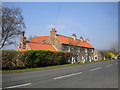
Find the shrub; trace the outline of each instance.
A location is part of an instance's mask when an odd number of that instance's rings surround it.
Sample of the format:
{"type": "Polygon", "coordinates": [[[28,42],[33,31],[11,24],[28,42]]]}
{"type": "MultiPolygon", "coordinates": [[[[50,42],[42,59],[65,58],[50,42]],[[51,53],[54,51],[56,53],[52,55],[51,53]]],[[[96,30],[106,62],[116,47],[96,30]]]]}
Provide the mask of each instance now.
{"type": "Polygon", "coordinates": [[[2,51],[3,53],[3,57],[2,61],[3,59],[2,68],[5,69],[13,69],[26,68],[30,68],[41,67],[46,66],[57,65],[66,64],[69,62],[67,61],[71,59],[71,55],[73,55],[69,52],[57,51],[41,50],[28,50],[23,52],[17,51],[4,51],[6,50],[2,51]]]}
{"type": "Polygon", "coordinates": [[[54,51],[40,50],[28,50],[28,52],[27,50],[23,56],[22,57],[22,61],[23,59],[26,63],[27,62],[25,66],[26,68],[39,67],[44,66],[57,65],[64,64],[68,63],[67,60],[68,62],[67,57],[71,57],[69,56],[67,56],[64,52],[60,51],[54,51]]]}
{"type": "Polygon", "coordinates": [[[21,53],[21,52],[13,50],[3,50],[2,53],[2,69],[15,69],[16,67],[20,67],[18,68],[23,67],[22,65],[21,67],[22,63],[19,59],[18,59],[21,53]]]}

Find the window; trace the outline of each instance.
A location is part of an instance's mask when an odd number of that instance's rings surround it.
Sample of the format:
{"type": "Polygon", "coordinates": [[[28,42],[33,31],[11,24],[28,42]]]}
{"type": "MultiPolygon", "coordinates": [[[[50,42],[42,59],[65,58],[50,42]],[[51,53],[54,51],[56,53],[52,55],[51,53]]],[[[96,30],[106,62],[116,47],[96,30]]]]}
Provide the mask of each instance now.
{"type": "Polygon", "coordinates": [[[70,46],[67,46],[67,51],[70,51],[70,46]]]}
{"type": "Polygon", "coordinates": [[[85,53],[87,53],[87,49],[85,47],[85,53]]]}
{"type": "Polygon", "coordinates": [[[39,43],[45,44],[46,42],[46,40],[43,40],[39,43]]]}
{"type": "Polygon", "coordinates": [[[78,52],[80,52],[80,47],[77,47],[78,52]]]}
{"type": "Polygon", "coordinates": [[[93,53],[93,49],[91,49],[92,54],[93,53]]]}

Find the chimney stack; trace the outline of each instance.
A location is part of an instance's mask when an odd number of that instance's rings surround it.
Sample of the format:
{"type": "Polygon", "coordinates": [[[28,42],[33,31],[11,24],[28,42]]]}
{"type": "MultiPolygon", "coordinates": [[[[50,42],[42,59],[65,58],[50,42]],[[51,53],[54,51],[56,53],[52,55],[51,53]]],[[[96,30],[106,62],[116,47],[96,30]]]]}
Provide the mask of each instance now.
{"type": "Polygon", "coordinates": [[[84,41],[82,35],[80,38],[80,41],[84,41]]]}
{"type": "Polygon", "coordinates": [[[85,41],[88,42],[89,42],[89,41],[88,37],[85,41]]]}
{"type": "Polygon", "coordinates": [[[51,38],[55,38],[56,34],[56,32],[57,32],[55,28],[51,28],[53,29],[50,31],[50,36],[51,38]]]}
{"type": "Polygon", "coordinates": [[[23,31],[22,34],[23,37],[25,35],[25,31],[23,31]]]}
{"type": "Polygon", "coordinates": [[[76,37],[76,34],[72,34],[72,37],[75,41],[76,37]]]}
{"type": "Polygon", "coordinates": [[[23,30],[22,35],[20,38],[20,45],[21,49],[26,49],[26,42],[25,31],[24,32],[23,30]]]}

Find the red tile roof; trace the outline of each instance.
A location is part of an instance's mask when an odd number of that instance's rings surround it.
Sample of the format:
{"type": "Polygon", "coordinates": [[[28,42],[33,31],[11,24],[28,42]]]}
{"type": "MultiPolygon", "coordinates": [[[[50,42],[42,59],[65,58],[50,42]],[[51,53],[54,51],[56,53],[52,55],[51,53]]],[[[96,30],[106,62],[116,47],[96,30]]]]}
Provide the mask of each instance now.
{"type": "MultiPolygon", "coordinates": [[[[56,49],[50,44],[45,44],[39,43],[46,40],[51,36],[41,36],[39,37],[35,37],[28,42],[27,44],[30,48],[36,50],[34,49],[41,50],[47,50],[56,51],[56,49]]],[[[92,45],[85,41],[81,41],[78,39],[74,40],[73,38],[64,36],[62,35],[57,34],[56,38],[63,44],[67,44],[79,46],[84,47],[90,48],[94,48],[92,45]]]]}
{"type": "Polygon", "coordinates": [[[38,42],[36,43],[43,41],[43,40],[47,40],[49,36],[39,36],[41,37],[36,37],[32,38],[29,42],[38,42]]]}
{"type": "Polygon", "coordinates": [[[94,48],[92,45],[85,41],[81,41],[77,39],[75,41],[73,38],[60,35],[57,35],[57,39],[63,44],[69,44],[78,46],[90,48],[94,48]]]}
{"type": "Polygon", "coordinates": [[[94,48],[91,44],[85,41],[83,41],[83,42],[78,45],[78,46],[90,48],[94,48]]]}
{"type": "Polygon", "coordinates": [[[35,43],[27,43],[27,44],[31,49],[36,50],[47,50],[56,51],[56,50],[51,44],[47,44],[35,43]]]}
{"type": "Polygon", "coordinates": [[[73,38],[60,35],[57,35],[57,39],[63,44],[71,44],[76,45],[81,42],[81,41],[77,39],[75,41],[73,38]]]}

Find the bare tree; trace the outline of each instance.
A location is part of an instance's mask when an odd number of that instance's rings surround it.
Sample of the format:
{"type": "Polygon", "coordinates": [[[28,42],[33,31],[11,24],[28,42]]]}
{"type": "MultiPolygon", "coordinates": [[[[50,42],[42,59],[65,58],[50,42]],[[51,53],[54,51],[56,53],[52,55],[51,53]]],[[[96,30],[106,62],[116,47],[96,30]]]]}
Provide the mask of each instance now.
{"type": "Polygon", "coordinates": [[[24,20],[24,19],[21,13],[22,13],[22,10],[19,8],[14,8],[2,7],[2,31],[0,31],[0,35],[2,36],[0,39],[0,44],[1,42],[0,49],[1,49],[6,45],[8,45],[15,44],[14,39],[15,38],[19,36],[26,27],[23,20],[24,20]]]}
{"type": "Polygon", "coordinates": [[[35,35],[32,35],[28,36],[28,37],[27,41],[31,40],[33,38],[37,36],[35,35]]]}
{"type": "Polygon", "coordinates": [[[117,41],[111,44],[111,46],[110,51],[114,52],[118,52],[118,42],[117,41]]]}
{"type": "Polygon", "coordinates": [[[2,5],[0,3],[0,41],[2,38],[2,5]]]}

